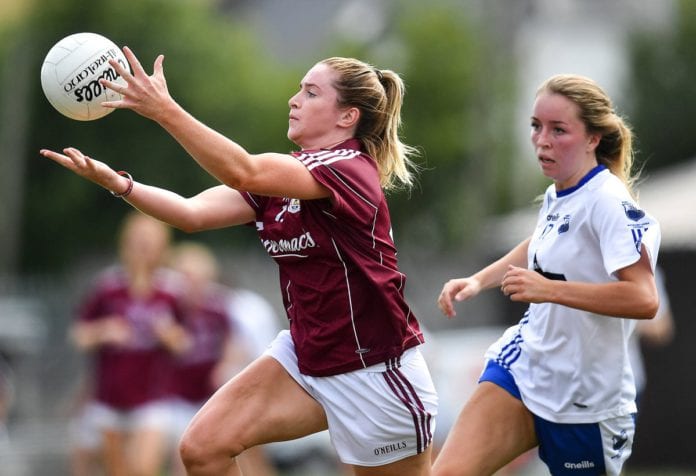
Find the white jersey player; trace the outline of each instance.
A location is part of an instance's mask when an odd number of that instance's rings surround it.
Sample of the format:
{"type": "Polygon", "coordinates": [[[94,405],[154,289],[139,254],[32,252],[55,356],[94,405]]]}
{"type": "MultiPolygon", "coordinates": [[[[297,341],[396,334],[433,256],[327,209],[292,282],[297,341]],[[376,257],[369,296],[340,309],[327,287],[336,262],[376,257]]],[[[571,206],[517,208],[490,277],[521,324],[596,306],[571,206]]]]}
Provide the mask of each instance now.
{"type": "Polygon", "coordinates": [[[521,453],[538,446],[540,456],[554,475],[618,475],[631,452],[635,423],[635,384],[627,347],[638,319],[651,319],[659,306],[654,275],[660,241],[659,224],[632,199],[630,171],[632,156],[630,131],[615,113],[609,99],[594,82],[581,76],[562,75],[551,78],[539,88],[532,117],[532,140],[543,174],[554,181],[545,192],[534,234],[501,259],[468,278],[450,280],[444,287],[438,302],[445,315],[454,316],[453,301],[474,297],[480,290],[497,286],[512,300],[530,303],[527,311],[517,325],[508,329],[485,353],[487,364],[475,393],[466,404],[436,462],[433,474],[491,474],[521,453]]]}

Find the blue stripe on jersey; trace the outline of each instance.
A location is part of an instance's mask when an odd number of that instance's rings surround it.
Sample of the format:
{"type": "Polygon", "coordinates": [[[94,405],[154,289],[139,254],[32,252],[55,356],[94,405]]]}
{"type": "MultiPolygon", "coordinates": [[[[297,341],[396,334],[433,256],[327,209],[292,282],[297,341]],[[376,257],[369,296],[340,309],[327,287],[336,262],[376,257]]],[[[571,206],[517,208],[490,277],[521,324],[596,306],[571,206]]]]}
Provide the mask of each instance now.
{"type": "Polygon", "coordinates": [[[523,341],[521,334],[522,327],[528,323],[529,319],[529,310],[527,310],[520,321],[518,330],[510,341],[501,348],[501,350],[494,361],[507,370],[509,370],[511,365],[518,359],[521,354],[521,350],[520,345],[523,341]]]}
{"type": "Polygon", "coordinates": [[[595,176],[606,168],[606,166],[599,164],[592,169],[574,186],[557,192],[556,195],[558,198],[569,195],[580,188],[595,176]]]}

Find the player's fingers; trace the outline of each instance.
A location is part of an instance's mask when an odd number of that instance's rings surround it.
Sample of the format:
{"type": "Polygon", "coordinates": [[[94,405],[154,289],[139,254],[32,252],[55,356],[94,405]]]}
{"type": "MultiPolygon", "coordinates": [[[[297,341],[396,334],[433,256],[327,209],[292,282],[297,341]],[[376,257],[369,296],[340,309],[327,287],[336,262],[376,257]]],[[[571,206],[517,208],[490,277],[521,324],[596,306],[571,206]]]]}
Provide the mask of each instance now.
{"type": "Polygon", "coordinates": [[[455,314],[453,306],[449,303],[443,302],[438,302],[438,306],[442,313],[447,317],[453,317],[455,314]]]}
{"type": "Polygon", "coordinates": [[[133,52],[128,46],[123,46],[123,51],[131,67],[134,76],[143,75],[147,76],[147,74],[139,61],[133,52]]]}
{"type": "Polygon", "coordinates": [[[438,299],[438,307],[447,317],[451,317],[455,315],[451,294],[447,286],[445,286],[438,299]]]}
{"type": "Polygon", "coordinates": [[[118,83],[104,79],[100,79],[99,81],[101,85],[113,91],[122,95],[126,93],[129,87],[122,84],[118,83]]]}
{"type": "Polygon", "coordinates": [[[41,149],[40,154],[45,157],[54,161],[62,164],[66,161],[71,161],[69,157],[51,150],[45,149],[41,149]]]}
{"type": "Polygon", "coordinates": [[[70,156],[66,154],[62,154],[51,150],[46,149],[42,149],[40,152],[41,155],[49,159],[70,170],[77,172],[78,168],[78,165],[74,159],[70,156]]]}
{"type": "Polygon", "coordinates": [[[121,76],[129,85],[134,81],[134,78],[127,66],[115,59],[110,59],[109,64],[113,67],[117,74],[121,76]]]}
{"type": "Polygon", "coordinates": [[[123,107],[123,102],[119,100],[120,101],[107,101],[100,103],[101,106],[106,108],[117,109],[121,109],[125,107],[124,105],[123,107]]]}
{"type": "Polygon", "coordinates": [[[472,294],[469,288],[465,288],[460,290],[455,294],[454,299],[457,301],[463,301],[471,297],[472,294]]]}
{"type": "Polygon", "coordinates": [[[87,158],[82,154],[82,152],[77,149],[72,147],[67,147],[69,148],[64,149],[64,153],[69,157],[76,166],[80,168],[84,168],[87,162],[87,158]]]}
{"type": "Polygon", "coordinates": [[[163,65],[164,57],[165,56],[161,54],[155,59],[154,66],[154,74],[157,76],[164,76],[163,65]]]}

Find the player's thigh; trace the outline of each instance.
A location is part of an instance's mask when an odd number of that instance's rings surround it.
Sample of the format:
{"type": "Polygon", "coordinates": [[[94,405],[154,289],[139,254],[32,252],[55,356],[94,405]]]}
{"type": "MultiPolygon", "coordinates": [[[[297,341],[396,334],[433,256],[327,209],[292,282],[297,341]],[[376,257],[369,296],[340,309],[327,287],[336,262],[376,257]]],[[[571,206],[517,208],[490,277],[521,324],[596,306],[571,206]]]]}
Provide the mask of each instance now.
{"type": "Polygon", "coordinates": [[[222,448],[236,454],[247,448],[274,441],[282,441],[300,437],[323,430],[327,428],[326,416],[322,407],[292,378],[281,364],[270,356],[261,356],[244,370],[220,388],[198,412],[187,429],[183,439],[222,448]]]}
{"type": "Polygon", "coordinates": [[[453,474],[462,475],[473,475],[492,474],[517,456],[537,445],[533,416],[519,399],[511,395],[504,389],[490,382],[481,382],[460,413],[445,442],[434,464],[433,474],[443,476],[453,474]]]}

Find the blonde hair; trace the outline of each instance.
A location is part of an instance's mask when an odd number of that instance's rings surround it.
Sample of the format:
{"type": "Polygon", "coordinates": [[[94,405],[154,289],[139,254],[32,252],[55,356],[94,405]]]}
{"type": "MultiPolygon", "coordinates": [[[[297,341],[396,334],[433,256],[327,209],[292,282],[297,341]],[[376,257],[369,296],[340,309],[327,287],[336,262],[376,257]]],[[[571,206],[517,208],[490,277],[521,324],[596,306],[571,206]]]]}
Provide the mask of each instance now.
{"type": "Polygon", "coordinates": [[[410,188],[413,184],[416,167],[410,158],[417,154],[417,150],[401,141],[399,135],[401,124],[401,108],[405,91],[404,83],[397,73],[390,70],[380,70],[369,64],[353,58],[332,57],[319,62],[328,66],[337,74],[332,86],[337,90],[339,107],[357,107],[361,112],[355,135],[363,144],[367,152],[377,162],[382,187],[387,190],[396,188],[400,185],[410,188]]]}
{"type": "Polygon", "coordinates": [[[577,105],[580,111],[579,115],[589,134],[599,134],[601,138],[595,152],[599,163],[605,165],[611,172],[622,180],[632,194],[638,175],[633,173],[634,155],[632,130],[623,118],[616,113],[611,100],[601,87],[591,79],[580,75],[562,74],[550,77],[537,89],[537,96],[544,92],[562,95],[577,105]]]}

